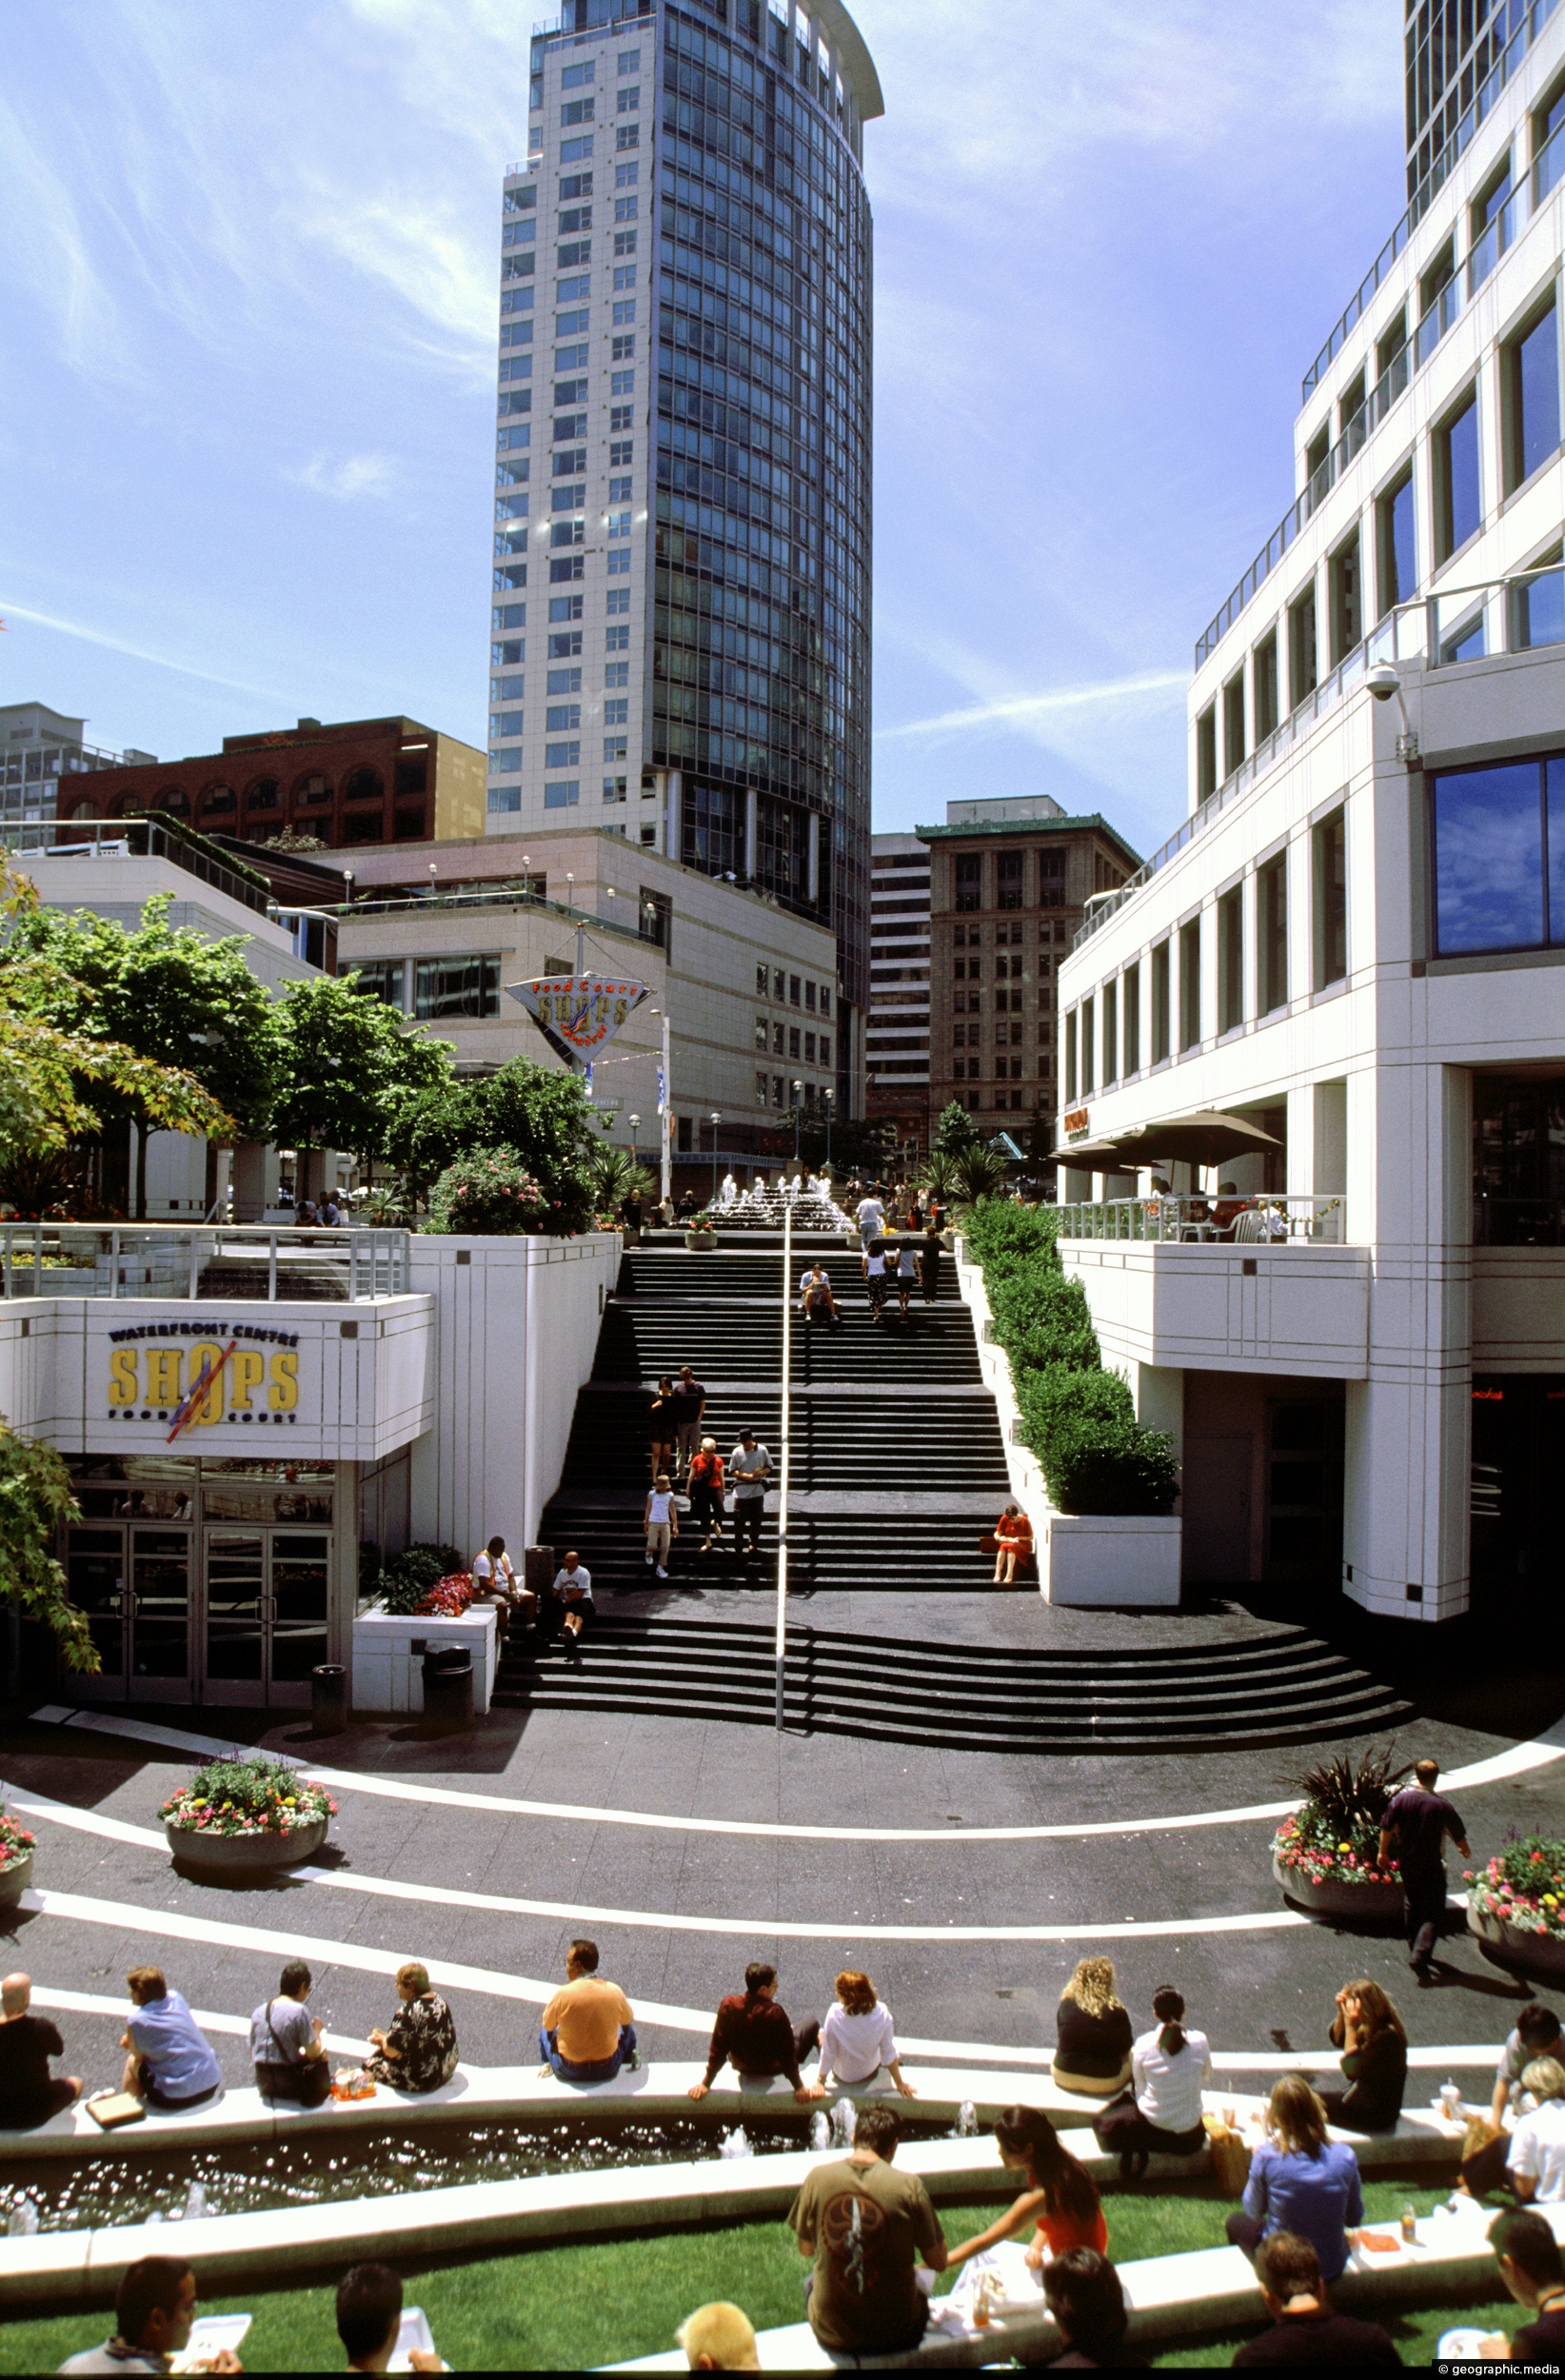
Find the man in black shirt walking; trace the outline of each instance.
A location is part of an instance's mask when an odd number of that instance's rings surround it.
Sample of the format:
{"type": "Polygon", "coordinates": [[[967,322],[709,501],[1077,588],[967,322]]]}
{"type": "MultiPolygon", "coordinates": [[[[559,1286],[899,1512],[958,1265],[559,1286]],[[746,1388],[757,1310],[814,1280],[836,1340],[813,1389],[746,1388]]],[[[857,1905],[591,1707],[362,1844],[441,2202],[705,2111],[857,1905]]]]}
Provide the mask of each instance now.
{"type": "Polygon", "coordinates": [[[1415,1763],[1416,1786],[1404,1788],[1390,1800],[1381,1821],[1379,1858],[1382,1868],[1395,1856],[1402,1879],[1404,1898],[1404,1929],[1409,1950],[1409,1963],[1422,1986],[1434,1981],[1429,1970],[1446,1911],[1447,1890],[1443,1855],[1444,1839],[1449,1836],[1464,1858],[1471,1855],[1462,1820],[1451,1801],[1434,1792],[1438,1775],[1438,1763],[1428,1756],[1415,1763]]]}

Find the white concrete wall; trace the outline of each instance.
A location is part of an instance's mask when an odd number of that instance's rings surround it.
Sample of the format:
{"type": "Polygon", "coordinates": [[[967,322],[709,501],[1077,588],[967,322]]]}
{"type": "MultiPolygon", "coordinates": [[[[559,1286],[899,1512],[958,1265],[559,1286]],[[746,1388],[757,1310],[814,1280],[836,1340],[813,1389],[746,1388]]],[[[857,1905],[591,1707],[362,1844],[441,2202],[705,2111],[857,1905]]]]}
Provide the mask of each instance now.
{"type": "Polygon", "coordinates": [[[1553,1373],[1565,1369],[1565,1248],[1522,1247],[1518,1248],[1476,1248],[1472,1254],[1472,1360],[1475,1371],[1514,1373],[1553,1373]]]}
{"type": "Polygon", "coordinates": [[[1223,1244],[1104,1242],[1060,1240],[1062,1269],[1082,1284],[1107,1369],[1188,1366],[1251,1372],[1275,1366],[1280,1374],[1359,1378],[1366,1373],[1370,1263],[1368,1249],[1303,1242],[1231,1247],[1223,1244]]]}
{"type": "Polygon", "coordinates": [[[469,1555],[497,1533],[514,1549],[534,1541],[544,1505],[558,1484],[580,1385],[591,1372],[604,1300],[617,1279],[622,1243],[619,1235],[594,1233],[573,1240],[417,1236],[412,1242],[412,1281],[434,1296],[439,1314],[435,1427],[412,1450],[411,1522],[413,1538],[454,1544],[469,1555]]]}

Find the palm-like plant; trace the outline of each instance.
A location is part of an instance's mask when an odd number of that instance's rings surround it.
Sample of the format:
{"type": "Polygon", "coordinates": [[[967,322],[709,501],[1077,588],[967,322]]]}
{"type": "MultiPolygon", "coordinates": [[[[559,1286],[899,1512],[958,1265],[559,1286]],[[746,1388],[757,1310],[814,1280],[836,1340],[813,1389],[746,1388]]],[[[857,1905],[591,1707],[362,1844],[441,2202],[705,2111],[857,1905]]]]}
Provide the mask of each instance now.
{"type": "Polygon", "coordinates": [[[1006,1160],[1001,1153],[979,1143],[961,1151],[950,1163],[951,1197],[958,1207],[966,1210],[996,1192],[1003,1179],[1006,1160]]]}
{"type": "Polygon", "coordinates": [[[937,1149],[926,1160],[919,1176],[919,1184],[943,1205],[950,1204],[955,1191],[955,1160],[949,1153],[937,1149]]]}
{"type": "Polygon", "coordinates": [[[1361,1755],[1340,1754],[1292,1779],[1295,1787],[1328,1824],[1329,1830],[1345,1840],[1352,1839],[1356,1829],[1377,1829],[1397,1783],[1411,1772],[1411,1762],[1397,1762],[1395,1740],[1378,1749],[1372,1747],[1361,1755]]]}
{"type": "Polygon", "coordinates": [[[652,1176],[637,1163],[630,1153],[605,1142],[600,1142],[591,1148],[588,1158],[594,1205],[599,1214],[615,1214],[633,1195],[644,1199],[654,1188],[652,1176]]]}

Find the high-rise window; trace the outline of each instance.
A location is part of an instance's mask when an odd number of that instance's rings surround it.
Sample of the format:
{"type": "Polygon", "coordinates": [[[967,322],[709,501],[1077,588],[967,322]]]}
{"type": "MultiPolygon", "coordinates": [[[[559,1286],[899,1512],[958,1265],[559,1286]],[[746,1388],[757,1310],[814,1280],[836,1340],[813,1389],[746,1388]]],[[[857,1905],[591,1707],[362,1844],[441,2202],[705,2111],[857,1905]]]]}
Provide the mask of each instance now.
{"type": "Polygon", "coordinates": [[[958,855],[955,863],[955,905],[958,911],[977,911],[981,905],[981,854],[958,855]]]}
{"type": "Polygon", "coordinates": [[[1128,967],[1124,972],[1122,985],[1122,1021],[1123,1073],[1127,1081],[1139,1073],[1140,1066],[1140,998],[1139,964],[1128,967]]]}
{"type": "Polygon", "coordinates": [[[1222,698],[1223,726],[1223,772],[1225,780],[1238,768],[1246,756],[1244,674],[1241,668],[1223,687],[1222,698]]]}
{"type": "Polygon", "coordinates": [[[1004,911],[1022,907],[1023,890],[1024,854],[1019,850],[997,854],[997,906],[1004,911]]]}
{"type": "Polygon", "coordinates": [[[1334,668],[1358,645],[1362,634],[1360,585],[1360,545],[1357,529],[1331,556],[1328,568],[1330,596],[1331,659],[1334,668]]]}
{"type": "Polygon", "coordinates": [[[1201,965],[1201,926],[1199,916],[1180,928],[1179,936],[1179,1046],[1181,1054],[1199,1046],[1202,1035],[1200,969],[1201,965]]]}
{"type": "Polygon", "coordinates": [[[1565,945],[1565,759],[1529,760],[1438,775],[1432,787],[1436,894],[1436,942],[1440,954],[1565,945]]]}
{"type": "Polygon", "coordinates": [[[1078,1093],[1078,1012],[1072,1009],[1063,1020],[1064,1058],[1064,1097],[1068,1105],[1076,1100],[1078,1093]]]}
{"type": "Polygon", "coordinates": [[[1220,899],[1218,907],[1218,1034],[1236,1030],[1244,1021],[1244,972],[1243,889],[1238,885],[1220,899]]]}
{"type": "Polygon", "coordinates": [[[1414,600],[1417,589],[1416,548],[1414,482],[1410,467],[1393,488],[1378,500],[1376,510],[1379,591],[1378,613],[1382,617],[1397,605],[1414,600]]]}
{"type": "Polygon", "coordinates": [[[1090,998],[1082,1002],[1080,1009],[1080,1077],[1083,1096],[1090,1095],[1097,1086],[1096,1061],[1096,1002],[1090,998]]]}
{"type": "Polygon", "coordinates": [[[1196,769],[1198,801],[1205,801],[1217,790],[1218,779],[1216,704],[1209,704],[1199,717],[1196,724],[1196,769]]]}
{"type": "Polygon", "coordinates": [[[1288,619],[1289,645],[1289,702],[1291,710],[1296,709],[1314,690],[1317,682],[1317,664],[1315,585],[1313,582],[1289,608],[1288,619]]]}
{"type": "Polygon", "coordinates": [[[1557,312],[1554,303],[1502,355],[1502,384],[1506,396],[1505,484],[1509,494],[1555,452],[1560,443],[1560,405],[1557,312]]]}
{"type": "Polygon", "coordinates": [[[1460,407],[1436,430],[1432,446],[1435,478],[1436,564],[1443,563],[1481,527],[1482,515],[1479,468],[1477,403],[1476,392],[1470,391],[1460,407]]]}
{"type": "Polygon", "coordinates": [[[1169,942],[1165,940],[1154,948],[1151,955],[1151,1026],[1152,1062],[1156,1065],[1167,1060],[1171,1054],[1171,951],[1169,942]]]}
{"type": "Polygon", "coordinates": [[[1262,1017],[1288,1004],[1286,854],[1281,854],[1257,871],[1258,918],[1258,1007],[1262,1017]]]}
{"type": "Polygon", "coordinates": [[[1276,731],[1279,718],[1279,701],[1278,639],[1276,628],[1255,648],[1252,670],[1255,738],[1258,744],[1276,731]]]}
{"type": "Polygon", "coordinates": [[[1101,1057],[1102,1080],[1105,1087],[1117,1081],[1119,1069],[1119,984],[1115,980],[1104,983],[1102,991],[1101,1057]]]}
{"type": "Polygon", "coordinates": [[[1344,979],[1347,971],[1345,854],[1345,813],[1339,809],[1333,817],[1316,827],[1313,833],[1315,918],[1315,986],[1317,991],[1344,979]]]}

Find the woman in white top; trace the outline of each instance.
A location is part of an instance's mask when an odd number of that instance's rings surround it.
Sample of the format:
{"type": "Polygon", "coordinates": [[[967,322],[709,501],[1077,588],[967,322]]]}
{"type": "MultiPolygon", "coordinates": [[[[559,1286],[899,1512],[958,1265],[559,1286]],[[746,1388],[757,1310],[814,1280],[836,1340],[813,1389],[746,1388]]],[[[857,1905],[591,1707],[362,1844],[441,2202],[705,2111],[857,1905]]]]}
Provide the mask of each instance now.
{"type": "Polygon", "coordinates": [[[875,2082],[882,2067],[888,2071],[899,2092],[906,2096],[918,2095],[912,2086],[902,2077],[891,2013],[879,1999],[871,1978],[861,1971],[843,1971],[836,1979],[837,2000],[825,2018],[821,2033],[819,2081],[823,2088],[833,2083],[847,2089],[859,2089],[875,2082]]]}
{"type": "Polygon", "coordinates": [[[668,1574],[666,1566],[672,1540],[679,1533],[678,1514],[674,1502],[670,1478],[666,1473],[659,1473],[648,1495],[644,1518],[646,1540],[645,1561],[649,1565],[656,1564],[656,1577],[666,1579],[668,1574]]]}
{"type": "Polygon", "coordinates": [[[1152,2007],[1159,2024],[1135,2040],[1132,2052],[1132,2080],[1129,2093],[1103,2110],[1093,2125],[1101,2148],[1119,2156],[1121,2178],[1132,2179],[1144,2172],[1152,2151],[1189,2156],[1203,2147],[1202,2092],[1211,2083],[1211,2049],[1206,2034],[1183,2029],[1184,2000],[1179,1991],[1165,1985],[1155,1993],[1152,2007]]]}

